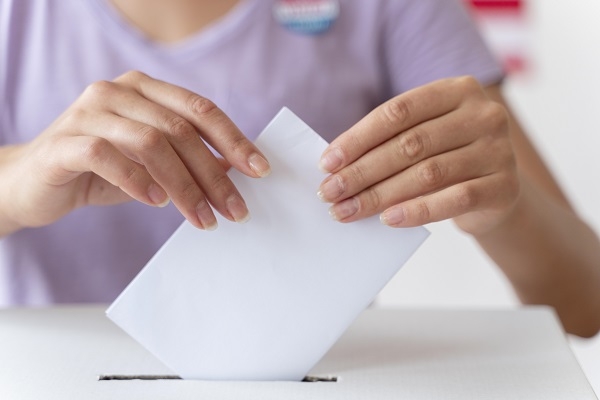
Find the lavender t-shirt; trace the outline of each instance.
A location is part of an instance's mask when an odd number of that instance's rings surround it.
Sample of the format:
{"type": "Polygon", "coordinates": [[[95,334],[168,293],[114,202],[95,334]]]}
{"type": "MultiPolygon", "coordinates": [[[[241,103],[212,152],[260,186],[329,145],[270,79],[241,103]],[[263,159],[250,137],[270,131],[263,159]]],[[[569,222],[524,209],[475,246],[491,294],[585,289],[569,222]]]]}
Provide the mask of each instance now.
{"type": "MultiPolygon", "coordinates": [[[[187,88],[213,100],[226,112],[249,138],[253,139],[282,106],[288,106],[328,140],[332,140],[376,106],[392,96],[439,78],[471,74],[486,85],[501,80],[502,72],[485,47],[458,0],[340,0],[340,15],[328,31],[311,35],[289,31],[274,18],[272,0],[244,0],[226,16],[200,32],[175,45],[156,44],[130,25],[107,0],[0,0],[0,145],[30,141],[43,130],[77,98],[87,85],[98,80],[110,80],[129,70],[140,70],[152,76],[187,88]]],[[[32,305],[65,302],[111,302],[173,232],[183,219],[173,206],[160,209],[132,202],[117,206],[80,208],[58,222],[46,227],[22,230],[0,240],[0,306],[21,304],[32,305]]],[[[202,245],[198,243],[198,258],[202,256],[202,245]]]]}

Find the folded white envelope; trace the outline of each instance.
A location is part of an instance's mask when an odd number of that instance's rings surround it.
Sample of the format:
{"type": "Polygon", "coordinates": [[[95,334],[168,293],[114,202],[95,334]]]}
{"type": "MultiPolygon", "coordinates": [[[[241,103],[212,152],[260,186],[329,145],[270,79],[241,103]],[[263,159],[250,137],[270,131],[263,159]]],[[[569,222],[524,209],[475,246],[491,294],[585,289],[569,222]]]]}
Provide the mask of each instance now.
{"type": "Polygon", "coordinates": [[[232,170],[229,175],[245,199],[252,216],[247,224],[237,224],[220,219],[219,229],[211,232],[199,230],[185,221],[106,312],[109,317],[177,374],[186,379],[225,380],[301,380],[407,260],[429,234],[424,228],[394,229],[384,226],[377,217],[347,224],[333,221],[328,214],[328,205],[318,199],[316,192],[325,175],[317,168],[318,161],[327,143],[289,110],[284,108],[257,139],[256,144],[270,161],[272,172],[267,178],[254,179],[232,170]]]}

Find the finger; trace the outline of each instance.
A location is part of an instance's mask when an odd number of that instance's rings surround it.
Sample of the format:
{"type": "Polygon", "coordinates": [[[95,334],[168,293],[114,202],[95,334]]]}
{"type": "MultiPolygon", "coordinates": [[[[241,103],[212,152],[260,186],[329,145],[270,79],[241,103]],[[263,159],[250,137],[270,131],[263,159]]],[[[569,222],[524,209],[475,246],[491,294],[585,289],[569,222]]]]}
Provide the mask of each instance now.
{"type": "MultiPolygon", "coordinates": [[[[249,214],[244,200],[227,175],[226,171],[198,135],[196,129],[186,120],[173,112],[134,93],[126,93],[114,100],[112,107],[118,115],[143,124],[121,121],[121,124],[131,125],[129,134],[125,135],[114,130],[111,139],[116,142],[125,142],[124,147],[135,150],[138,156],[144,155],[141,161],[146,165],[153,176],[159,173],[158,168],[165,170],[169,164],[162,159],[163,152],[171,153],[163,141],[167,140],[179,159],[170,158],[172,165],[182,163],[186,171],[182,171],[179,165],[170,179],[182,179],[186,181],[181,188],[187,191],[188,201],[181,199],[181,203],[175,200],[180,196],[169,193],[177,207],[190,207],[190,201],[199,201],[197,210],[203,213],[202,218],[212,225],[216,220],[210,209],[206,207],[205,198],[225,217],[232,221],[243,222],[248,220],[249,214]],[[153,151],[154,141],[163,143],[153,151]],[[197,184],[197,189],[190,180],[190,175],[197,184]],[[152,169],[158,159],[161,163],[152,169]]],[[[160,181],[168,191],[170,186],[160,181]]],[[[114,121],[111,126],[119,126],[114,121]]]]}
{"type": "Polygon", "coordinates": [[[396,136],[367,153],[354,162],[325,179],[319,188],[318,195],[325,202],[338,202],[354,195],[402,171],[411,166],[436,155],[463,147],[472,143],[477,137],[476,133],[463,129],[464,123],[464,113],[457,110],[442,117],[422,123],[396,136]],[[457,134],[448,134],[448,132],[457,132],[457,134]]]}
{"type": "MultiPolygon", "coordinates": [[[[234,220],[247,218],[247,210],[241,197],[212,153],[201,143],[196,146],[190,144],[182,157],[178,154],[163,132],[152,126],[133,120],[110,114],[109,113],[90,115],[81,125],[87,134],[105,138],[130,157],[139,161],[153,178],[163,187],[175,205],[192,224],[203,229],[212,230],[217,227],[217,221],[211,208],[210,203],[227,218],[234,220]],[[195,157],[202,161],[202,165],[187,166],[183,160],[195,157]]],[[[139,102],[148,102],[144,99],[135,99],[139,102]]],[[[191,137],[198,138],[192,132],[191,137]]]]}
{"type": "Polygon", "coordinates": [[[241,132],[228,116],[211,101],[186,89],[157,80],[138,72],[134,72],[122,76],[118,80],[125,81],[132,85],[138,92],[149,100],[169,109],[187,120],[200,132],[201,136],[205,140],[237,169],[249,176],[256,177],[262,177],[270,174],[270,167],[265,157],[241,132]]]}
{"type": "Polygon", "coordinates": [[[506,203],[508,196],[505,192],[504,177],[500,173],[487,176],[459,184],[429,195],[407,201],[389,208],[380,215],[381,222],[392,227],[412,227],[440,221],[484,210],[488,212],[494,212],[494,206],[506,203]]]}
{"type": "Polygon", "coordinates": [[[320,161],[320,168],[326,172],[335,172],[353,162],[365,153],[388,140],[392,137],[423,122],[451,112],[458,107],[465,96],[465,90],[481,90],[478,83],[473,78],[458,78],[438,81],[406,92],[382,104],[332,142],[324,152],[320,161]]]}
{"type": "MultiPolygon", "coordinates": [[[[119,188],[132,198],[149,205],[158,206],[165,206],[169,201],[167,194],[161,187],[147,172],[142,166],[127,158],[121,153],[108,141],[102,138],[89,136],[68,137],[60,144],[62,157],[58,163],[59,167],[68,172],[62,178],[62,185],[83,172],[92,172],[101,177],[114,186],[119,188]]],[[[84,194],[84,204],[97,204],[97,193],[90,193],[88,187],[88,192],[84,194]]],[[[113,201],[106,198],[104,200],[108,202],[113,201]]]]}
{"type": "MultiPolygon", "coordinates": [[[[196,128],[185,119],[168,109],[141,96],[134,92],[123,90],[120,96],[114,96],[114,100],[111,104],[111,110],[125,118],[141,122],[148,125],[139,128],[143,136],[160,136],[149,127],[154,127],[163,132],[165,137],[179,157],[182,163],[199,187],[194,187],[187,174],[177,176],[187,181],[183,187],[183,193],[193,201],[199,201],[196,210],[204,226],[216,227],[216,220],[212,211],[206,202],[206,198],[223,216],[233,221],[244,222],[249,219],[249,213],[243,199],[217,160],[198,135],[196,128]]],[[[185,207],[186,199],[177,202],[179,195],[169,192],[175,204],[180,208],[185,207]]],[[[143,161],[148,167],[151,173],[156,176],[154,171],[150,169],[152,155],[148,154],[143,161]]],[[[135,137],[136,133],[132,135],[115,135],[114,139],[135,137]]],[[[162,140],[157,137],[149,141],[162,140]]],[[[188,214],[190,205],[187,200],[188,214]]]]}
{"type": "Polygon", "coordinates": [[[494,164],[480,162],[477,145],[470,148],[464,148],[432,157],[363,191],[355,196],[332,205],[330,212],[333,218],[341,222],[350,222],[380,213],[393,205],[438,191],[444,188],[493,173],[497,169],[494,164]]]}

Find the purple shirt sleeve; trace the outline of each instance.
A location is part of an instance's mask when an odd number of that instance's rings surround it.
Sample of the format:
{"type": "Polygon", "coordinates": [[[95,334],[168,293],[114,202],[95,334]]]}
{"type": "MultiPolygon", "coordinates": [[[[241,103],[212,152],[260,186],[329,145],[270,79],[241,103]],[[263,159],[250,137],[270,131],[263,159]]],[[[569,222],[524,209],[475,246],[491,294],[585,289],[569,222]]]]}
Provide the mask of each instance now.
{"type": "Polygon", "coordinates": [[[484,85],[496,84],[503,79],[503,72],[499,64],[486,46],[474,23],[459,0],[419,0],[402,2],[390,1],[385,3],[383,50],[386,68],[390,79],[389,89],[392,96],[435,80],[455,76],[472,75],[484,85]]]}

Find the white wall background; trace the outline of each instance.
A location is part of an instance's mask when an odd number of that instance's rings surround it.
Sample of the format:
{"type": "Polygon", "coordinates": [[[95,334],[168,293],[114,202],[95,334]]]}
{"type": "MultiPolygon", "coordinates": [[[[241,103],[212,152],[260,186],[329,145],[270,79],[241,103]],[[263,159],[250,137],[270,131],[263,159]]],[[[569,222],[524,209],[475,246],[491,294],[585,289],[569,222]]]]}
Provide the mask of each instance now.
{"type": "MultiPolygon", "coordinates": [[[[510,78],[506,83],[506,95],[526,129],[581,215],[600,233],[600,22],[600,0],[527,0],[527,39],[532,64],[528,75],[510,78]]],[[[513,307],[519,305],[511,289],[499,271],[469,237],[461,234],[449,221],[428,226],[432,234],[428,240],[383,291],[378,300],[378,306],[427,307],[513,307]]],[[[589,340],[570,338],[573,349],[596,392],[600,394],[600,336],[589,340]]]]}

